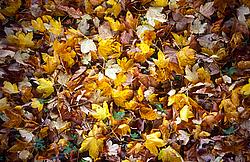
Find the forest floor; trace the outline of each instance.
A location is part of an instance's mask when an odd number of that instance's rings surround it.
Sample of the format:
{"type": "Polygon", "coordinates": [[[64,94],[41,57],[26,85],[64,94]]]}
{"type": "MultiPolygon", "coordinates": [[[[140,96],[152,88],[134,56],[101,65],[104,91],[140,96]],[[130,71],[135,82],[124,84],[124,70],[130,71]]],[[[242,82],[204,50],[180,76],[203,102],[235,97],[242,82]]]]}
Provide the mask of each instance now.
{"type": "Polygon", "coordinates": [[[172,162],[194,161],[203,162],[245,162],[250,161],[250,24],[250,0],[106,0],[0,0],[0,157],[0,161],[70,161],[89,162],[94,161],[151,162],[155,161],[172,162]]]}

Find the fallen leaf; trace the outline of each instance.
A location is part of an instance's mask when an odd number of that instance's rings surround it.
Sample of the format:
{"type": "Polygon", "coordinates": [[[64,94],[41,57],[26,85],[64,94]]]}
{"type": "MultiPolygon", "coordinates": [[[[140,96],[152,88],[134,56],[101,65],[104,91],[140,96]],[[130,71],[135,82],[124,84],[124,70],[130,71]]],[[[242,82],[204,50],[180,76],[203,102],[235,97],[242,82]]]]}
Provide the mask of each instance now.
{"type": "Polygon", "coordinates": [[[184,162],[184,161],[179,153],[170,146],[168,146],[168,147],[161,150],[158,156],[158,159],[163,161],[164,162],[184,162]]]}
{"type": "Polygon", "coordinates": [[[180,111],[180,116],[181,120],[182,120],[186,122],[188,122],[189,117],[190,118],[193,118],[194,116],[194,115],[190,109],[190,106],[185,105],[180,111]]]}
{"type": "Polygon", "coordinates": [[[161,135],[161,133],[159,132],[154,132],[156,133],[152,133],[148,135],[146,135],[146,140],[144,144],[144,145],[150,152],[151,153],[156,156],[158,155],[158,148],[165,146],[166,144],[163,140],[159,138],[161,135]]]}
{"type": "Polygon", "coordinates": [[[17,85],[15,83],[13,84],[7,81],[4,81],[3,85],[4,83],[4,85],[2,89],[4,91],[10,94],[12,94],[19,93],[17,85]]]}
{"type": "Polygon", "coordinates": [[[41,93],[44,98],[46,98],[50,96],[54,91],[53,82],[52,82],[48,79],[40,78],[36,80],[39,82],[39,86],[36,88],[37,92],[41,93]]]}
{"type": "Polygon", "coordinates": [[[90,114],[94,115],[92,116],[95,118],[99,120],[103,120],[106,119],[106,118],[111,116],[111,114],[109,112],[108,105],[106,101],[103,102],[103,107],[100,107],[102,106],[96,104],[92,104],[92,109],[96,111],[90,114]]]}
{"type": "Polygon", "coordinates": [[[37,108],[39,112],[43,109],[43,102],[42,104],[40,100],[36,98],[32,98],[31,108],[32,107],[33,108],[37,108]]]}
{"type": "Polygon", "coordinates": [[[81,43],[80,41],[81,48],[81,52],[85,54],[90,52],[91,51],[96,51],[97,49],[95,43],[94,44],[93,40],[90,39],[87,39],[83,40],[81,43]]]}
{"type": "Polygon", "coordinates": [[[184,67],[188,65],[193,65],[195,63],[196,59],[195,54],[195,50],[194,50],[190,48],[188,47],[190,46],[185,46],[187,47],[182,48],[177,54],[178,61],[180,66],[183,67],[184,67]]]}

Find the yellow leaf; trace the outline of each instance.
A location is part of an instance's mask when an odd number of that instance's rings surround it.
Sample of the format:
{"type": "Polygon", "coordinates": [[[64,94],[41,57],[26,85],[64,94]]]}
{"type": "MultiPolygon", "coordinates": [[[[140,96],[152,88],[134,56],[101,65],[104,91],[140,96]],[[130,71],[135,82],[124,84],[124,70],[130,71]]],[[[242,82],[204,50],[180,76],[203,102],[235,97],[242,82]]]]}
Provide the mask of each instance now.
{"type": "Polygon", "coordinates": [[[245,95],[247,95],[245,96],[250,95],[250,77],[248,81],[249,83],[245,85],[241,88],[241,94],[245,95]]]}
{"type": "Polygon", "coordinates": [[[99,42],[98,51],[99,55],[100,55],[106,59],[109,58],[118,58],[121,54],[121,44],[112,39],[104,39],[106,40],[101,39],[99,42]]]}
{"type": "Polygon", "coordinates": [[[203,68],[199,68],[197,71],[198,77],[199,75],[199,80],[202,82],[211,83],[211,77],[208,71],[207,71],[202,67],[203,68]]]}
{"type": "Polygon", "coordinates": [[[70,67],[71,68],[74,64],[75,63],[74,58],[76,56],[76,52],[72,49],[72,46],[74,46],[76,42],[76,39],[73,37],[69,37],[71,38],[68,38],[66,42],[64,42],[60,43],[59,41],[55,40],[53,44],[54,54],[55,58],[56,56],[60,56],[61,60],[64,61],[64,65],[66,63],[68,67],[70,67]]]}
{"type": "Polygon", "coordinates": [[[150,46],[147,44],[143,42],[138,44],[137,43],[137,47],[139,47],[143,54],[144,53],[148,53],[150,50],[150,46]]]}
{"type": "Polygon", "coordinates": [[[107,9],[105,13],[106,13],[106,16],[108,13],[112,13],[117,19],[117,17],[120,13],[122,8],[121,9],[121,4],[119,3],[115,0],[108,0],[107,3],[107,4],[112,5],[112,7],[107,9]]]}
{"type": "Polygon", "coordinates": [[[119,31],[121,27],[121,25],[119,21],[117,19],[116,22],[113,18],[109,17],[105,17],[104,19],[108,21],[110,26],[113,31],[119,31]]]}
{"type": "Polygon", "coordinates": [[[138,44],[135,46],[140,47],[138,48],[142,51],[141,52],[137,52],[133,53],[132,51],[132,54],[134,54],[134,59],[139,62],[145,62],[147,58],[148,58],[154,53],[154,49],[152,48],[150,48],[150,46],[144,42],[142,42],[138,44]]]}
{"type": "Polygon", "coordinates": [[[127,77],[124,73],[120,73],[116,76],[118,77],[114,80],[114,83],[116,87],[122,85],[125,81],[126,83],[127,77]]]}
{"type": "Polygon", "coordinates": [[[121,67],[123,72],[126,72],[133,67],[134,63],[133,59],[129,59],[129,60],[125,57],[124,57],[120,60],[121,59],[117,59],[117,62],[120,67],[121,67]]]}
{"type": "Polygon", "coordinates": [[[143,101],[144,97],[143,89],[142,85],[141,85],[138,90],[137,93],[137,98],[139,102],[143,101]]]}
{"type": "Polygon", "coordinates": [[[125,102],[133,96],[133,90],[127,89],[123,90],[120,91],[118,90],[113,90],[112,94],[112,98],[113,98],[116,105],[119,106],[123,107],[125,106],[125,102]]]}
{"type": "Polygon", "coordinates": [[[196,59],[195,54],[195,50],[191,49],[189,46],[182,48],[177,54],[178,61],[180,66],[183,67],[185,67],[187,65],[193,65],[195,63],[196,59]]]}
{"type": "Polygon", "coordinates": [[[173,95],[168,98],[168,106],[172,106],[171,105],[175,106],[178,111],[179,109],[184,107],[186,105],[190,105],[189,100],[189,98],[184,94],[177,94],[173,95]]]}
{"type": "Polygon", "coordinates": [[[29,33],[25,35],[24,33],[19,31],[19,32],[16,33],[16,35],[8,35],[7,37],[7,41],[11,44],[16,45],[22,48],[29,48],[34,46],[34,42],[32,41],[33,37],[33,33],[29,33]]]}
{"type": "Polygon", "coordinates": [[[168,4],[168,0],[154,0],[151,4],[152,6],[157,7],[166,7],[168,4]]]}
{"type": "Polygon", "coordinates": [[[168,147],[161,150],[158,157],[159,160],[162,160],[162,162],[184,162],[184,161],[179,153],[170,146],[168,146],[168,147]]]}
{"type": "Polygon", "coordinates": [[[240,96],[241,87],[237,87],[236,89],[232,90],[232,92],[231,99],[233,104],[238,107],[240,105],[240,101],[239,94],[240,96]]]}
{"type": "Polygon", "coordinates": [[[56,35],[60,35],[63,31],[63,30],[60,20],[59,21],[52,19],[50,21],[50,26],[49,31],[52,33],[56,35]]]}
{"type": "Polygon", "coordinates": [[[42,57],[44,61],[46,64],[47,65],[42,65],[43,69],[48,73],[50,74],[54,72],[54,71],[57,67],[59,63],[59,58],[55,56],[57,56],[58,55],[52,56],[51,56],[45,53],[42,53],[42,57]]]}
{"type": "Polygon", "coordinates": [[[99,139],[98,139],[95,137],[89,137],[87,138],[82,142],[81,147],[79,150],[81,152],[89,150],[87,151],[89,151],[89,155],[94,159],[98,157],[99,155],[100,148],[104,147],[103,146],[103,140],[99,139]]]}
{"type": "Polygon", "coordinates": [[[121,124],[120,126],[119,124],[118,131],[121,136],[127,135],[126,134],[131,132],[130,127],[129,125],[125,124],[121,124]]]}
{"type": "Polygon", "coordinates": [[[101,129],[96,126],[98,125],[94,125],[93,129],[89,132],[88,137],[82,142],[81,147],[79,150],[80,152],[89,151],[89,155],[94,159],[95,159],[99,156],[99,152],[102,150],[103,146],[103,139],[97,137],[98,134],[100,130],[101,129]]]}
{"type": "Polygon", "coordinates": [[[3,9],[0,10],[0,13],[4,14],[6,16],[13,16],[17,11],[20,7],[22,3],[21,0],[8,0],[7,2],[8,6],[3,9]]]}
{"type": "Polygon", "coordinates": [[[186,121],[184,122],[188,122],[189,117],[190,118],[193,118],[194,117],[194,113],[193,115],[192,111],[190,111],[190,107],[186,105],[180,110],[180,116],[181,120],[186,121]]]}
{"type": "Polygon", "coordinates": [[[18,89],[16,84],[11,84],[11,83],[7,81],[3,81],[5,82],[2,84],[4,84],[3,91],[8,92],[6,93],[12,94],[19,93],[18,89]]]}
{"type": "Polygon", "coordinates": [[[184,36],[176,34],[177,33],[171,33],[173,36],[177,45],[182,46],[184,46],[188,44],[188,42],[184,36]]]}
{"type": "Polygon", "coordinates": [[[226,115],[225,118],[226,122],[228,119],[229,121],[233,121],[238,119],[238,115],[239,115],[237,111],[237,107],[234,105],[230,99],[223,99],[220,104],[219,107],[220,109],[224,109],[225,115],[226,115]]]}
{"type": "Polygon", "coordinates": [[[160,132],[157,132],[150,134],[146,136],[146,140],[144,144],[144,145],[150,152],[152,154],[156,156],[158,155],[158,151],[157,147],[162,147],[166,145],[166,144],[163,140],[159,138],[161,135],[161,133],[160,132]]]}
{"type": "Polygon", "coordinates": [[[32,100],[31,107],[33,108],[37,108],[39,112],[43,109],[43,105],[37,98],[33,98],[32,100]]]}
{"type": "Polygon", "coordinates": [[[6,97],[2,98],[0,100],[0,111],[2,111],[9,108],[10,106],[6,97]]]}
{"type": "Polygon", "coordinates": [[[134,100],[130,100],[129,102],[125,102],[125,108],[129,110],[135,110],[135,109],[138,105],[138,103],[134,100]]]}
{"type": "Polygon", "coordinates": [[[51,95],[54,91],[53,83],[49,80],[48,79],[40,78],[37,80],[39,83],[39,85],[36,90],[40,93],[43,94],[43,97],[46,98],[51,95]]]}
{"type": "Polygon", "coordinates": [[[45,32],[46,30],[46,29],[41,18],[37,18],[36,20],[32,20],[31,23],[34,29],[40,31],[41,32],[45,32]]]}
{"type": "Polygon", "coordinates": [[[43,22],[48,23],[52,20],[52,17],[49,15],[43,15],[42,18],[43,22]]]}
{"type": "Polygon", "coordinates": [[[157,117],[157,113],[151,108],[145,107],[141,107],[139,112],[141,116],[142,119],[153,120],[155,120],[157,117]]]}
{"type": "Polygon", "coordinates": [[[106,101],[104,101],[103,106],[102,108],[101,106],[96,104],[92,104],[92,109],[96,111],[93,113],[92,112],[93,117],[99,120],[103,120],[112,115],[109,113],[108,105],[106,101]]]}
{"type": "Polygon", "coordinates": [[[158,55],[158,59],[156,60],[157,59],[153,59],[154,63],[160,68],[166,68],[168,63],[168,61],[169,60],[165,59],[165,56],[161,50],[159,50],[158,55]]]}

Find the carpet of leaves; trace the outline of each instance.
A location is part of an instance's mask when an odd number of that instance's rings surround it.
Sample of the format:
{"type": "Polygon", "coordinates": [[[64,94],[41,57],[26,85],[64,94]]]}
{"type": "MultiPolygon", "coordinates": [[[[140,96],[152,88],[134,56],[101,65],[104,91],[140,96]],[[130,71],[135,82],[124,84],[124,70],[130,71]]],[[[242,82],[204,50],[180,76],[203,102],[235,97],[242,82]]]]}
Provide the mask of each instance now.
{"type": "Polygon", "coordinates": [[[194,161],[205,162],[244,162],[250,161],[250,44],[249,38],[250,18],[250,0],[103,0],[0,0],[0,138],[0,161],[70,161],[89,162],[94,161],[151,162],[155,161],[172,162],[194,161]]]}

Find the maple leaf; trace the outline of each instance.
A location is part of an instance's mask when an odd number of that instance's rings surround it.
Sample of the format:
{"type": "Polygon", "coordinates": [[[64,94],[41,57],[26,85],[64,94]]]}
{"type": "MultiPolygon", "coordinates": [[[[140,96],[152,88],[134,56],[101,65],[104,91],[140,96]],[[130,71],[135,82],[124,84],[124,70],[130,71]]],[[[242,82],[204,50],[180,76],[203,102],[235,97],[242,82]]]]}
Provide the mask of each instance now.
{"type": "Polygon", "coordinates": [[[2,90],[8,93],[11,94],[19,93],[18,89],[16,84],[13,84],[7,81],[4,81],[3,85],[4,83],[4,85],[2,89],[4,89],[2,90]]]}
{"type": "Polygon", "coordinates": [[[190,46],[185,46],[187,47],[182,48],[177,54],[178,61],[180,66],[183,67],[185,67],[187,65],[193,65],[195,63],[196,59],[195,54],[195,50],[194,50],[190,48],[188,47],[190,46]]]}
{"type": "Polygon", "coordinates": [[[168,4],[168,0],[153,0],[155,1],[151,2],[151,5],[155,7],[166,7],[168,4]]]}
{"type": "Polygon", "coordinates": [[[22,1],[20,0],[12,0],[7,2],[8,6],[2,9],[0,9],[0,13],[1,13],[7,16],[12,16],[17,12],[20,7],[22,3],[22,1]]]}
{"type": "Polygon", "coordinates": [[[166,68],[168,64],[169,60],[164,58],[166,57],[165,56],[161,50],[159,50],[158,55],[158,59],[156,60],[157,59],[153,59],[154,63],[160,68],[166,68]]]}
{"type": "Polygon", "coordinates": [[[109,58],[118,58],[121,54],[121,48],[120,50],[121,45],[120,43],[115,41],[116,40],[110,39],[104,39],[106,40],[101,39],[99,42],[98,51],[99,54],[106,59],[109,58]]]}
{"type": "Polygon", "coordinates": [[[59,64],[59,59],[57,54],[56,54],[53,56],[51,56],[45,53],[42,53],[42,57],[44,61],[46,64],[47,65],[42,65],[43,68],[46,72],[50,74],[54,72],[54,71],[57,67],[59,64]]]}
{"type": "Polygon", "coordinates": [[[36,80],[39,82],[39,85],[36,90],[37,90],[37,92],[41,93],[44,98],[46,98],[51,95],[54,91],[53,82],[52,82],[48,79],[40,78],[36,80]]]}
{"type": "Polygon", "coordinates": [[[41,32],[45,32],[46,30],[46,29],[41,18],[40,17],[35,20],[32,20],[31,23],[34,29],[40,31],[41,32]]]}
{"type": "Polygon", "coordinates": [[[129,59],[129,60],[125,57],[121,58],[123,59],[117,59],[117,62],[120,67],[121,67],[123,72],[126,72],[133,67],[134,63],[133,59],[129,59]]]}
{"type": "Polygon", "coordinates": [[[87,151],[87,150],[89,151],[89,155],[94,159],[95,159],[99,156],[99,152],[102,150],[103,146],[103,139],[99,138],[97,138],[97,135],[99,131],[99,127],[98,129],[97,125],[94,125],[93,129],[89,132],[88,137],[82,142],[81,147],[79,150],[81,152],[87,151]]]}
{"type": "Polygon", "coordinates": [[[166,16],[165,14],[161,14],[161,13],[163,9],[163,7],[149,7],[149,9],[148,9],[146,14],[145,17],[147,19],[148,23],[149,24],[154,27],[156,22],[165,22],[167,21],[166,16]]]}
{"type": "Polygon", "coordinates": [[[138,44],[135,46],[139,47],[139,48],[141,51],[142,52],[138,52],[134,53],[134,59],[139,62],[145,62],[147,58],[148,58],[154,53],[154,49],[152,48],[150,48],[150,46],[144,42],[142,42],[138,44]]]}
{"type": "Polygon", "coordinates": [[[180,116],[181,120],[182,120],[186,122],[188,122],[189,117],[190,118],[193,118],[194,116],[194,115],[190,109],[190,106],[185,105],[180,111],[180,116]]]}
{"type": "Polygon", "coordinates": [[[106,101],[103,102],[103,107],[100,107],[102,106],[96,104],[92,104],[92,109],[96,111],[93,113],[92,112],[93,117],[99,120],[103,120],[106,119],[106,118],[111,116],[111,114],[109,112],[108,105],[106,101]]]}
{"type": "Polygon", "coordinates": [[[168,147],[161,150],[158,156],[158,159],[163,161],[164,162],[184,162],[184,161],[179,153],[170,146],[168,146],[168,147]]]}
{"type": "Polygon", "coordinates": [[[143,101],[144,97],[143,88],[142,84],[137,91],[137,98],[139,102],[143,101]]]}
{"type": "Polygon", "coordinates": [[[130,127],[130,126],[126,124],[122,124],[120,125],[119,125],[118,129],[118,133],[122,136],[126,135],[126,134],[131,132],[130,127]]]}
{"type": "Polygon", "coordinates": [[[172,34],[177,45],[182,46],[180,47],[185,46],[188,44],[189,44],[189,42],[186,37],[182,36],[183,35],[179,35],[177,34],[172,32],[171,34],[172,34]]]}
{"type": "Polygon", "coordinates": [[[119,21],[117,19],[116,22],[113,18],[109,17],[104,17],[104,19],[108,21],[110,26],[113,31],[115,31],[115,32],[120,30],[121,29],[121,25],[119,21]]]}
{"type": "Polygon", "coordinates": [[[31,108],[32,107],[33,108],[37,108],[39,112],[43,109],[43,103],[41,103],[39,99],[35,98],[32,98],[31,108]]]}
{"type": "Polygon", "coordinates": [[[159,132],[154,132],[156,133],[152,133],[146,136],[146,140],[144,144],[144,145],[150,152],[151,153],[156,156],[157,156],[158,152],[158,148],[157,150],[158,147],[162,147],[166,145],[166,144],[163,140],[159,138],[161,135],[161,133],[159,132]]]}
{"type": "Polygon", "coordinates": [[[108,13],[112,13],[116,18],[120,13],[122,8],[120,3],[117,2],[119,1],[113,0],[108,0],[107,3],[108,4],[113,6],[110,8],[108,8],[105,12],[107,16],[108,13]]]}
{"type": "Polygon", "coordinates": [[[3,123],[2,126],[2,127],[13,128],[18,128],[22,122],[22,118],[23,119],[19,113],[17,111],[17,113],[7,109],[5,109],[4,112],[5,114],[8,118],[8,120],[3,123]]]}
{"type": "Polygon", "coordinates": [[[60,57],[63,61],[67,63],[67,66],[71,68],[74,64],[75,63],[74,58],[76,55],[76,53],[73,49],[72,51],[72,46],[74,46],[75,42],[76,41],[74,37],[69,37],[71,38],[68,38],[66,43],[62,42],[61,44],[59,41],[55,40],[53,44],[54,54],[54,56],[60,56],[60,57]]]}
{"type": "Polygon", "coordinates": [[[155,120],[157,117],[157,112],[156,112],[151,108],[145,107],[141,107],[139,111],[142,119],[153,120],[155,120]]]}
{"type": "Polygon", "coordinates": [[[2,111],[9,108],[10,106],[6,97],[2,98],[0,100],[0,111],[2,111]]]}
{"type": "Polygon", "coordinates": [[[177,110],[184,107],[185,105],[189,105],[189,101],[188,97],[184,94],[177,94],[170,96],[168,99],[168,106],[174,105],[175,106],[177,110]]]}
{"type": "Polygon", "coordinates": [[[116,105],[123,107],[125,106],[125,102],[133,96],[133,90],[127,89],[123,90],[119,90],[121,91],[117,90],[113,90],[112,93],[112,98],[113,98],[116,105]]]}
{"type": "Polygon", "coordinates": [[[59,18],[59,21],[52,19],[50,21],[50,26],[49,31],[54,34],[56,35],[60,35],[63,31],[63,29],[59,18]]]}
{"type": "Polygon", "coordinates": [[[239,115],[237,111],[237,108],[236,107],[230,99],[223,99],[220,104],[219,107],[220,109],[224,109],[225,115],[226,113],[225,120],[226,121],[233,121],[238,119],[238,115],[239,115]]]}
{"type": "Polygon", "coordinates": [[[249,83],[245,85],[241,88],[241,93],[247,96],[248,95],[250,95],[250,78],[248,81],[249,83]]]}
{"type": "Polygon", "coordinates": [[[84,53],[89,53],[91,51],[96,51],[97,49],[95,43],[94,44],[93,40],[89,39],[87,39],[83,40],[81,43],[80,41],[81,48],[81,52],[84,53]]]}
{"type": "Polygon", "coordinates": [[[27,48],[32,47],[34,46],[34,42],[32,41],[33,37],[33,33],[31,32],[32,33],[27,33],[26,35],[22,32],[20,31],[18,32],[14,35],[8,35],[7,38],[6,38],[9,43],[15,45],[19,46],[21,48],[27,48]]]}

